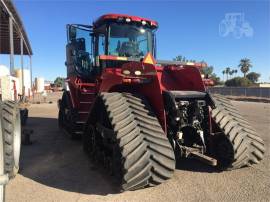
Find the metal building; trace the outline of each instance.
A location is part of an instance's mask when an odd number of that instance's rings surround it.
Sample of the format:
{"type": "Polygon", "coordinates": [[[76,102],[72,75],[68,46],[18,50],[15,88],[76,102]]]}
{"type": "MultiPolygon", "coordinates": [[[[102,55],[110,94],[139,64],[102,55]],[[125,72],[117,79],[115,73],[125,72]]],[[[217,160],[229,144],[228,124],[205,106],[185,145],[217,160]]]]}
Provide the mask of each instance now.
{"type": "MultiPolygon", "coordinates": [[[[24,57],[29,57],[29,63],[31,82],[31,88],[32,86],[32,55],[33,55],[30,43],[25,30],[21,19],[14,5],[11,0],[0,0],[0,54],[9,54],[10,58],[10,63],[9,67],[11,72],[15,71],[14,70],[14,55],[20,55],[21,59],[20,60],[21,65],[20,66],[22,73],[24,68],[24,57]]],[[[24,89],[24,75],[22,75],[22,89],[24,89]]],[[[24,90],[22,90],[24,97],[24,90]]]]}

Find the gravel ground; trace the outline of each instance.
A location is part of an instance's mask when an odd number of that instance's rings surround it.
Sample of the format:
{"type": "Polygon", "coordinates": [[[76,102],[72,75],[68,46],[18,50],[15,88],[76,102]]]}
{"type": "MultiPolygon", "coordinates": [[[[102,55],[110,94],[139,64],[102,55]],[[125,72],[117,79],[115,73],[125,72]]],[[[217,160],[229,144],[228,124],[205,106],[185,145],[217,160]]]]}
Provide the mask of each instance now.
{"type": "Polygon", "coordinates": [[[30,115],[28,126],[35,131],[32,137],[33,143],[31,146],[23,146],[21,157],[21,169],[19,175],[7,185],[6,194],[6,202],[31,201],[35,202],[44,201],[61,201],[65,202],[74,201],[122,201],[167,201],[165,202],[176,201],[270,201],[270,156],[269,152],[270,140],[270,104],[263,103],[243,102],[233,102],[243,114],[259,132],[265,141],[267,150],[264,160],[258,165],[233,171],[219,172],[213,168],[195,161],[187,160],[180,162],[172,179],[160,186],[131,192],[117,193],[114,185],[109,175],[104,172],[101,168],[94,166],[88,158],[83,152],[79,141],[71,141],[58,130],[57,123],[57,107],[55,102],[52,104],[33,104],[30,108],[30,115]]]}

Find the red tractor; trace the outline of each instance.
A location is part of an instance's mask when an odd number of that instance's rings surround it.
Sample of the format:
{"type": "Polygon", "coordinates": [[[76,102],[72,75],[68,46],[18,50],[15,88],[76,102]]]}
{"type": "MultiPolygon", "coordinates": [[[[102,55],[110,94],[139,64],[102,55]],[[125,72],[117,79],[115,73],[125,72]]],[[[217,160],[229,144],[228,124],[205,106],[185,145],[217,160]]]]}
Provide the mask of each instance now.
{"type": "Polygon", "coordinates": [[[67,44],[66,48],[67,86],[59,103],[59,126],[69,133],[72,138],[82,137],[84,150],[96,161],[101,162],[118,181],[122,190],[133,190],[150,186],[155,186],[172,177],[177,158],[196,158],[206,163],[222,169],[235,169],[257,163],[263,158],[264,150],[264,145],[263,141],[246,120],[239,113],[230,101],[219,95],[210,95],[206,90],[199,68],[202,64],[196,63],[184,63],[173,61],[162,61],[156,60],[156,40],[155,33],[158,27],[157,22],[149,19],[133,16],[118,14],[108,14],[102,16],[95,21],[92,26],[76,24],[67,25],[67,44]]]}

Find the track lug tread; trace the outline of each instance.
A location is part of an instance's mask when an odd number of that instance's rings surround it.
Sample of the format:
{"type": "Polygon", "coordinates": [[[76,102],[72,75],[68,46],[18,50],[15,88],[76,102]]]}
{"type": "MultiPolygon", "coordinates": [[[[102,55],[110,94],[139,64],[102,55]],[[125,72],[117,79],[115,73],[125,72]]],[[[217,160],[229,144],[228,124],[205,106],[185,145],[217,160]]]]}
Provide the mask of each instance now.
{"type": "Polygon", "coordinates": [[[229,100],[219,95],[212,95],[216,105],[216,108],[212,110],[211,116],[216,123],[219,127],[222,132],[227,136],[230,141],[232,145],[234,156],[231,162],[226,169],[235,169],[243,167],[248,166],[255,163],[259,163],[259,161],[263,159],[264,154],[265,150],[263,141],[261,138],[253,128],[248,122],[237,110],[231,103],[229,100]]]}
{"type": "Polygon", "coordinates": [[[124,190],[133,190],[149,186],[158,185],[171,177],[175,167],[175,163],[174,152],[157,119],[148,104],[145,98],[129,93],[102,93],[99,99],[100,99],[104,106],[113,130],[115,135],[116,141],[121,157],[121,171],[122,181],[121,188],[124,190]]]}

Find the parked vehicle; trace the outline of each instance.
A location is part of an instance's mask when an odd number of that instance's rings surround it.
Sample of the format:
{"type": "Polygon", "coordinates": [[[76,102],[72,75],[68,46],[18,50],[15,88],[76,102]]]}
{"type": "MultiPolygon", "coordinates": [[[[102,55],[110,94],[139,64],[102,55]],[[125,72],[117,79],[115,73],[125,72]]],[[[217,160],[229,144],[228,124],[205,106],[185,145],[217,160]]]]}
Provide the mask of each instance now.
{"type": "Polygon", "coordinates": [[[59,126],[67,131],[72,138],[78,138],[82,136],[84,151],[97,161],[102,163],[116,178],[122,190],[133,190],[150,186],[155,186],[172,177],[175,167],[175,163],[178,158],[196,158],[210,165],[216,166],[223,170],[240,168],[252,164],[257,163],[263,158],[264,150],[264,143],[256,132],[231,103],[230,101],[221,96],[211,95],[207,92],[198,67],[202,65],[198,63],[185,63],[173,61],[156,61],[156,34],[158,23],[152,20],[135,16],[116,14],[109,14],[100,17],[91,25],[72,24],[67,26],[66,64],[68,89],[64,91],[63,96],[59,103],[59,126]]]}

